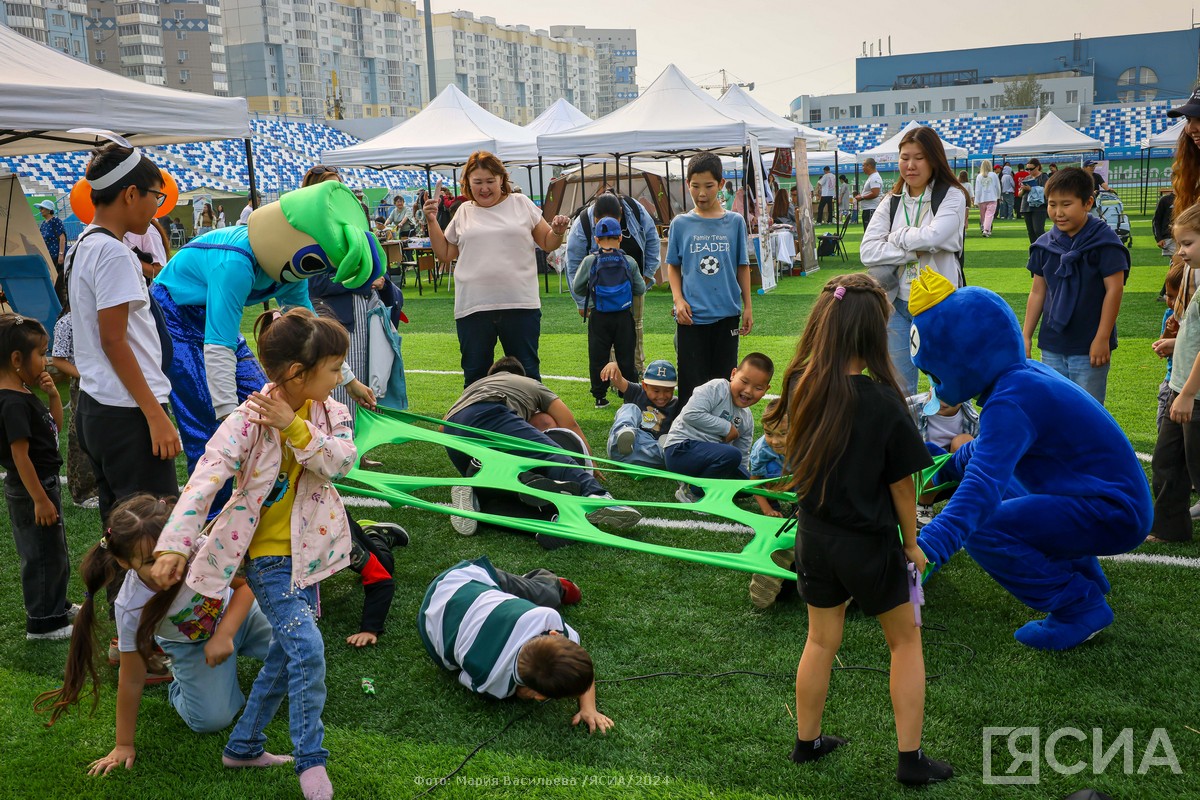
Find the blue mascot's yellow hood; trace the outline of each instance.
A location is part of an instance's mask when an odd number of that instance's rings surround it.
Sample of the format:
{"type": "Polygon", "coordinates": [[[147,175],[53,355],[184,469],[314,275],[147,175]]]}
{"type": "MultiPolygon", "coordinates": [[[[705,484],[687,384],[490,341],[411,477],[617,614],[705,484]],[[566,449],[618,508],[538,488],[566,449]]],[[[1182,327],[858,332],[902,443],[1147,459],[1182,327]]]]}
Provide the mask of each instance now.
{"type": "Polygon", "coordinates": [[[1000,375],[1025,363],[1024,339],[1018,320],[1009,305],[996,293],[979,287],[951,288],[945,280],[927,268],[919,280],[914,282],[910,300],[910,309],[914,315],[910,338],[911,356],[918,369],[929,377],[939,398],[951,406],[987,393],[1000,375]]]}

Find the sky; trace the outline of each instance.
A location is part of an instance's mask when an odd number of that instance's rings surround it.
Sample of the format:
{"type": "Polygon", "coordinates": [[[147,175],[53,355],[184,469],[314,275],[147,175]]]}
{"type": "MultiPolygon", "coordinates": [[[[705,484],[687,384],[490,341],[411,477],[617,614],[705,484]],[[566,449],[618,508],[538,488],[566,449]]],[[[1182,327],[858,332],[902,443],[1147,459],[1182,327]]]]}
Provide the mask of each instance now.
{"type": "Polygon", "coordinates": [[[863,0],[839,3],[792,0],[672,0],[594,0],[575,4],[554,0],[430,0],[434,13],[462,8],[506,25],[525,24],[535,29],[570,24],[601,28],[636,28],[638,35],[638,83],[643,90],[671,62],[699,84],[720,84],[719,69],[727,69],[731,81],[755,82],[754,98],[783,116],[798,95],[855,91],[855,58],[861,54],[864,40],[891,39],[893,54],[972,48],[1042,41],[1070,40],[1077,32],[1087,37],[1186,29],[1192,25],[1193,7],[1187,0],[1086,0],[1017,0],[901,3],[863,0]],[[915,10],[945,7],[949,12],[930,17],[915,10]]]}

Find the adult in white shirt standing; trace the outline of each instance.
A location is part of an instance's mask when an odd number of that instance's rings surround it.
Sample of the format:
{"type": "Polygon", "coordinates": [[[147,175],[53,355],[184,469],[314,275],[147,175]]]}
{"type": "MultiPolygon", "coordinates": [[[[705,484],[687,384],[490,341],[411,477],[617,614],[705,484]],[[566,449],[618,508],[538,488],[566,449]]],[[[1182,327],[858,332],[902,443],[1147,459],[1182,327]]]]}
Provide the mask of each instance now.
{"type": "Polygon", "coordinates": [[[867,176],[862,191],[853,198],[858,204],[864,231],[868,228],[871,219],[880,202],[883,191],[883,181],[877,170],[875,158],[868,158],[863,161],[862,167],[867,176]]]}
{"type": "Polygon", "coordinates": [[[820,197],[817,213],[817,224],[822,224],[823,220],[829,223],[834,222],[834,199],[836,195],[836,179],[828,166],[823,168],[823,173],[818,181],[818,186],[820,197]],[[823,212],[828,209],[827,219],[823,212]]]}
{"type": "Polygon", "coordinates": [[[467,197],[443,232],[437,220],[441,184],[423,208],[434,255],[444,264],[455,262],[455,315],[465,387],[484,377],[495,359],[495,345],[498,339],[506,355],[519,359],[528,377],[540,380],[538,348],[541,314],[535,246],[549,253],[561,246],[571,219],[559,214],[548,224],[535,204],[525,195],[511,193],[511,182],[502,161],[487,151],[472,153],[463,170],[463,194],[467,197]]]}
{"type": "Polygon", "coordinates": [[[121,239],[128,233],[142,235],[147,231],[164,198],[161,172],[141,151],[111,143],[97,149],[86,171],[96,215],[68,256],[68,289],[71,303],[76,364],[81,378],[77,426],[82,450],[92,463],[97,479],[101,518],[105,519],[115,503],[127,496],[143,492],[169,497],[178,494],[174,460],[183,446],[166,408],[171,386],[163,370],[163,351],[140,261],[121,239]]]}
{"type": "Polygon", "coordinates": [[[960,257],[963,246],[967,193],[950,168],[940,139],[930,127],[918,127],[905,134],[898,147],[900,176],[891,193],[878,208],[865,232],[860,251],[861,261],[884,287],[893,306],[888,325],[889,349],[893,366],[906,397],[916,393],[917,371],[910,354],[911,315],[908,310],[910,284],[924,267],[931,267],[956,286],[964,285],[960,257]]]}
{"type": "Polygon", "coordinates": [[[982,236],[991,237],[993,223],[1000,195],[1000,180],[994,173],[991,160],[983,160],[980,165],[978,174],[975,180],[975,201],[980,210],[980,225],[982,236]]]}

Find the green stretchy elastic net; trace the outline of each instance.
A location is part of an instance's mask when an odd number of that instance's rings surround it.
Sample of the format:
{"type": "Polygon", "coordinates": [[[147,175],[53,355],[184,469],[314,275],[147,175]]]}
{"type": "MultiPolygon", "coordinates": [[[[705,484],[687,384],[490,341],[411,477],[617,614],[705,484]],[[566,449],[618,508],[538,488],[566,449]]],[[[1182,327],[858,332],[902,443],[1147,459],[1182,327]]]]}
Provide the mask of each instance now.
{"type": "MultiPolygon", "coordinates": [[[[353,468],[344,478],[366,486],[338,483],[341,492],[385,500],[394,506],[408,506],[512,528],[782,578],[793,578],[795,574],[776,565],[769,556],[774,551],[794,547],[794,528],[785,526],[785,521],[740,508],[734,502],[734,495],[743,492],[794,502],[795,494],[760,488],[772,479],[744,480],[695,478],[591,455],[590,460],[609,473],[685,482],[703,489],[705,495],[695,503],[616,500],[617,504],[632,506],[642,510],[657,508],[700,512],[749,527],[754,535],[739,553],[715,552],[666,546],[608,533],[592,524],[585,515],[600,507],[614,504],[614,500],[551,493],[522,484],[517,477],[527,471],[560,464],[539,458],[537,454],[555,454],[578,457],[576,453],[515,437],[455,424],[409,412],[385,409],[373,412],[359,407],[356,414],[356,443],[360,459],[377,446],[410,442],[426,442],[461,451],[481,463],[481,469],[468,479],[460,476],[433,477],[397,475],[353,468]],[[511,517],[470,510],[459,510],[412,494],[421,489],[462,485],[536,495],[552,501],[558,510],[557,521],[511,517]],[[442,425],[472,434],[475,438],[459,436],[435,429],[442,425]],[[413,423],[428,423],[434,428],[413,423]]],[[[940,457],[935,465],[918,476],[924,491],[945,457],[940,457]]]]}

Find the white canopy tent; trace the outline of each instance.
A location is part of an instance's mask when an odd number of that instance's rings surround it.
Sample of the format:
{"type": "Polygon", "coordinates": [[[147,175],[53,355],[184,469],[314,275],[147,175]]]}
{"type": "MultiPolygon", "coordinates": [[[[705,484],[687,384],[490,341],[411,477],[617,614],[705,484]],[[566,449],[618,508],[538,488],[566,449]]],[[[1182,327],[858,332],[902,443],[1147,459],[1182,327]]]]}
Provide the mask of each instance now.
{"type": "Polygon", "coordinates": [[[830,166],[834,165],[836,155],[836,163],[839,165],[851,165],[861,163],[862,156],[844,151],[838,150],[811,152],[807,154],[809,165],[830,166]]]}
{"type": "Polygon", "coordinates": [[[224,98],[148,85],[83,63],[63,53],[23,37],[10,28],[0,25],[0,156],[74,151],[89,148],[104,140],[92,134],[71,134],[70,129],[90,127],[110,130],[121,135],[137,146],[251,137],[246,99],[239,97],[224,98]]]}
{"type": "Polygon", "coordinates": [[[1158,134],[1146,138],[1143,143],[1143,148],[1149,149],[1166,148],[1175,148],[1187,122],[1187,118],[1182,118],[1177,122],[1158,134]]]}
{"type": "Polygon", "coordinates": [[[524,128],[535,135],[555,133],[573,129],[591,122],[593,120],[564,98],[560,98],[524,128]]]}
{"type": "Polygon", "coordinates": [[[792,147],[796,138],[805,139],[808,150],[831,150],[837,146],[838,139],[835,135],[817,130],[791,121],[774,113],[761,104],[740,86],[735,84],[729,87],[718,102],[726,113],[744,121],[750,126],[751,132],[758,136],[763,147],[792,147]]]}
{"type": "Polygon", "coordinates": [[[1063,153],[1081,153],[1093,151],[1104,152],[1104,143],[1073,128],[1052,112],[1047,112],[1040,121],[1023,133],[1005,142],[996,144],[993,148],[993,155],[1051,155],[1063,153]]]}
{"type": "MultiPolygon", "coordinates": [[[[861,151],[857,154],[860,161],[870,158],[895,164],[899,156],[899,143],[903,136],[911,130],[922,125],[913,119],[902,130],[876,147],[861,151]]],[[[967,149],[949,142],[939,136],[947,158],[951,160],[968,157],[967,149]]]]}
{"type": "Polygon", "coordinates": [[[503,161],[526,162],[538,160],[535,136],[529,130],[508,122],[488,112],[468,97],[451,83],[418,114],[371,139],[352,146],[323,152],[322,160],[325,165],[385,169],[404,167],[456,167],[464,164],[473,152],[483,150],[493,153],[503,161]]]}
{"type": "Polygon", "coordinates": [[[617,157],[679,155],[704,150],[742,150],[752,126],[730,114],[672,64],[668,66],[636,100],[597,120],[568,131],[538,135],[537,150],[544,159],[601,155],[617,157]]]}

